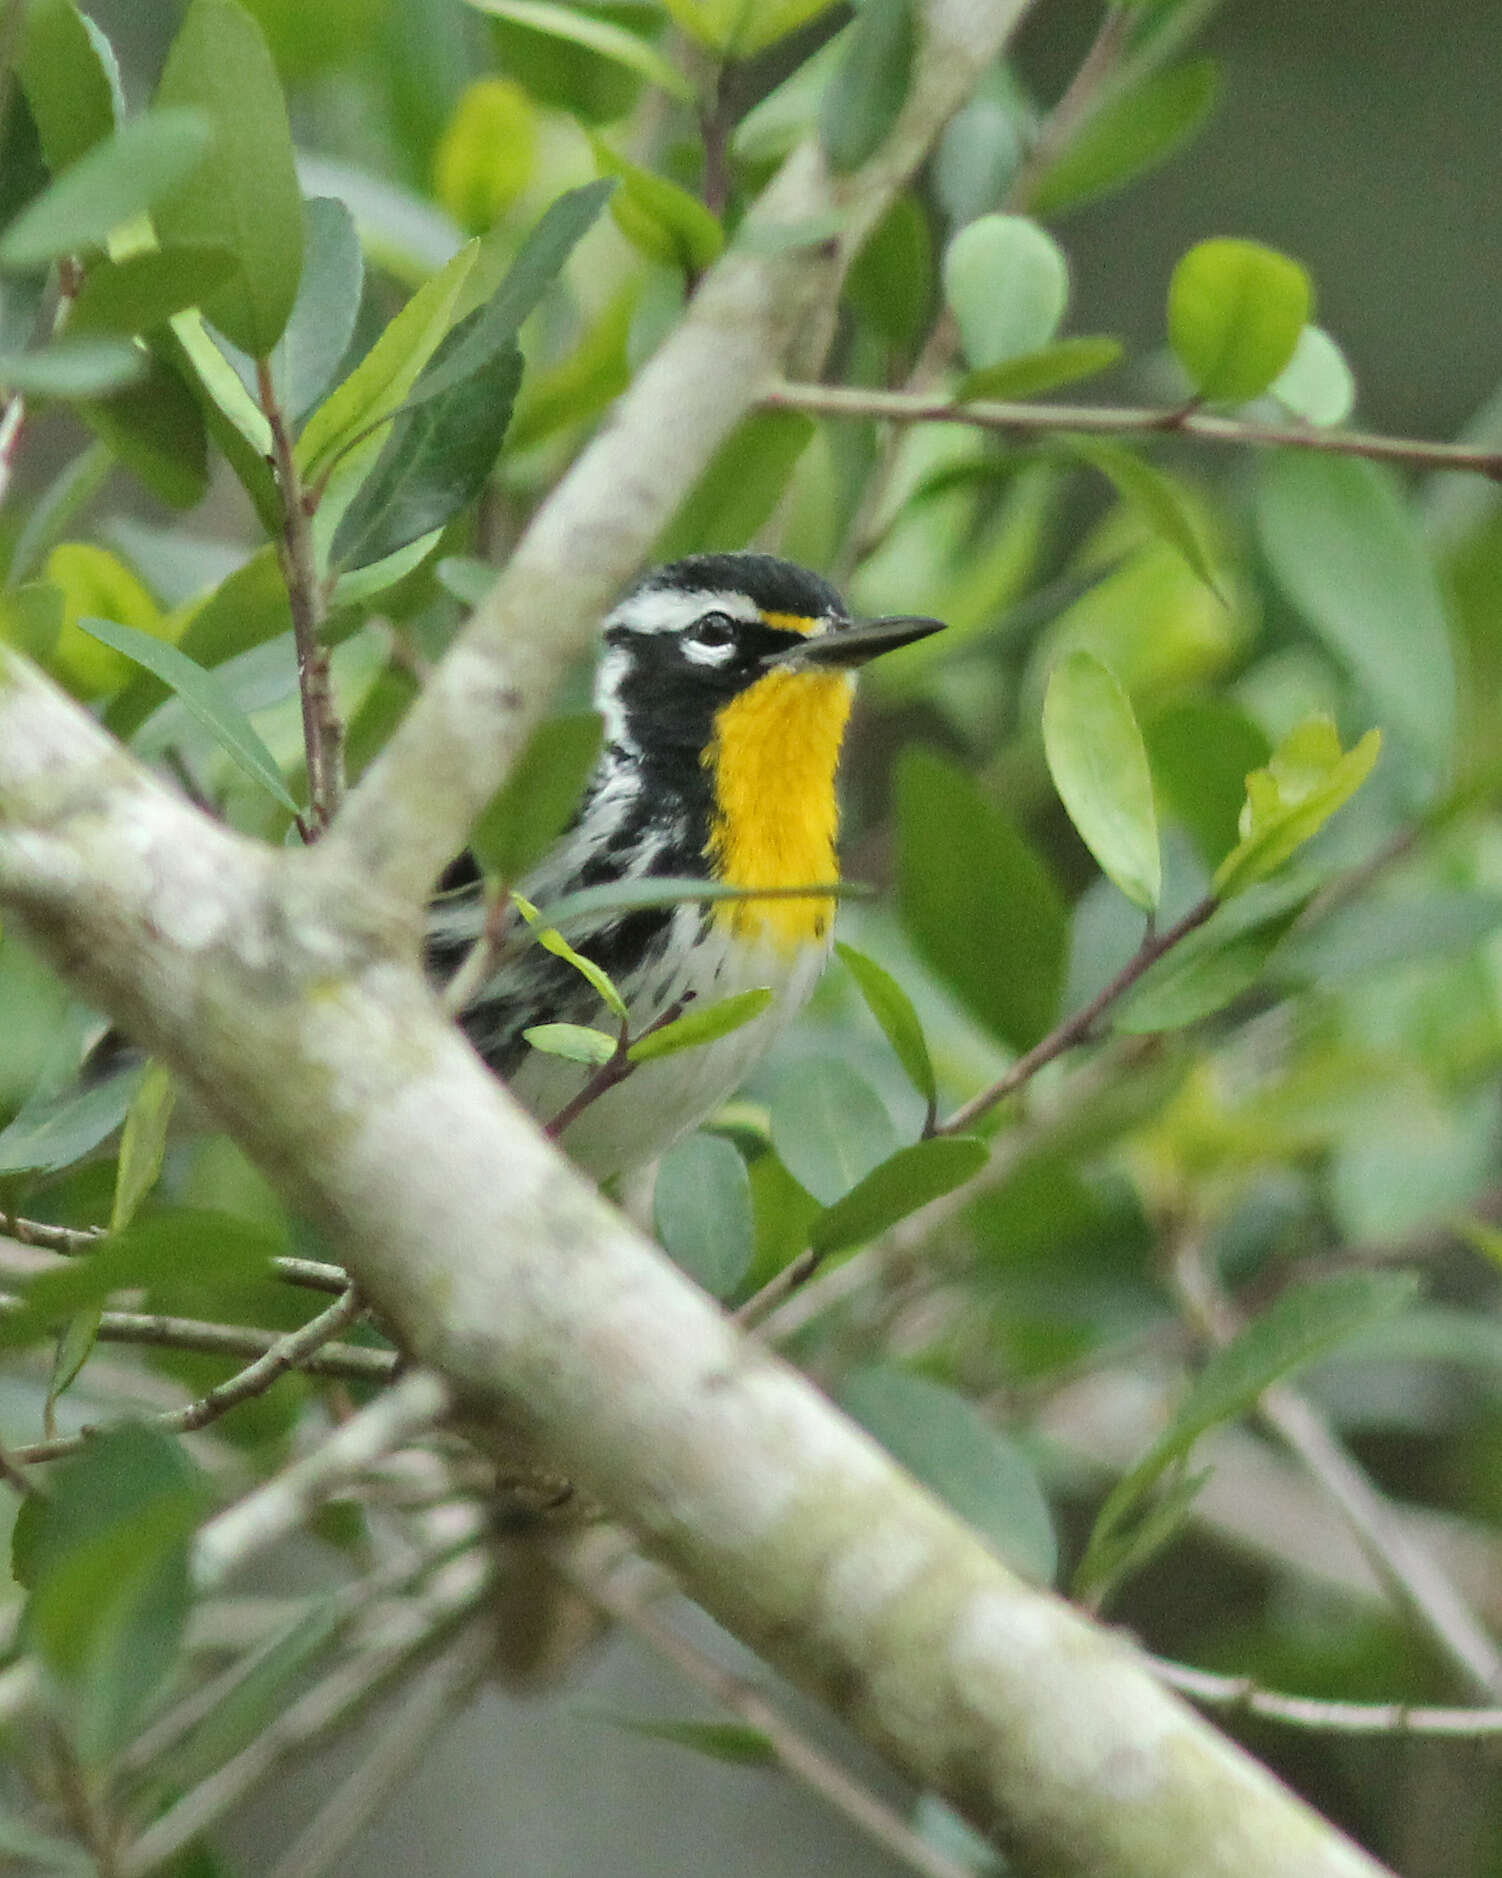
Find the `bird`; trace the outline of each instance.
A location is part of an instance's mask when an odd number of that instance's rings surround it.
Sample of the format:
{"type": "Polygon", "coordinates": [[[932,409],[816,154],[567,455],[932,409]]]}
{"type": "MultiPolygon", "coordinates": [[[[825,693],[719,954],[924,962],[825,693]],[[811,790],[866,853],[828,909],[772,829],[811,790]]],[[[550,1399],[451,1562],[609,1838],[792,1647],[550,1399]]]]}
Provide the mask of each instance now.
{"type": "MultiPolygon", "coordinates": [[[[654,568],[636,581],[604,619],[594,699],[603,724],[601,750],[572,822],[518,891],[543,908],[578,890],[683,875],[744,890],[838,886],[836,772],[860,665],[942,630],[942,621],[914,615],[858,621],[828,579],[767,553],[700,553],[654,568]]],[[[758,987],[773,994],[760,1014],[720,1039],[640,1065],[593,1101],[579,1101],[594,1069],[532,1047],[525,1032],[553,1022],[617,1029],[597,989],[570,961],[537,943],[504,947],[499,964],[455,1015],[479,1056],[543,1124],[568,1116],[559,1139],[574,1161],[601,1182],[646,1166],[706,1120],[734,1092],[810,995],[833,946],[833,896],[715,899],[608,912],[566,934],[570,945],[610,976],[626,1004],[633,1037],[680,1012],[758,987]]],[[[479,863],[466,851],[447,869],[429,906],[425,956],[429,980],[440,989],[455,974],[485,930],[489,902],[479,863]]]]}

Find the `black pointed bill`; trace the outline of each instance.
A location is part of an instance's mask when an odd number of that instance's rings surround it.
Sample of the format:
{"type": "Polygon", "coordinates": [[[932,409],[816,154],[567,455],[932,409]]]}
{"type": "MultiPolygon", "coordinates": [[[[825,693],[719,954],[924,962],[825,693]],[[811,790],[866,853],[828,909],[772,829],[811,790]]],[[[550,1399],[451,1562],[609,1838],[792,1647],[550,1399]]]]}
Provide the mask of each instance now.
{"type": "Polygon", "coordinates": [[[912,644],[944,629],[946,623],[933,618],[914,616],[894,616],[856,624],[799,640],[796,644],[767,655],[761,663],[772,670],[784,666],[847,669],[857,667],[887,652],[912,644]]]}

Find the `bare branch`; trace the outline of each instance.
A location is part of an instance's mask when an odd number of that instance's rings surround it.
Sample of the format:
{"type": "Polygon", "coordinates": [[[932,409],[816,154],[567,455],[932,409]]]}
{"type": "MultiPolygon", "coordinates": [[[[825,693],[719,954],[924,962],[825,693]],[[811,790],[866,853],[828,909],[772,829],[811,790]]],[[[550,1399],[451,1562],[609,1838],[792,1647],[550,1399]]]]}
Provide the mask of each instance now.
{"type": "Polygon", "coordinates": [[[1308,1698],[1267,1690],[1251,1678],[1221,1675],[1155,1657],[1151,1665],[1166,1683],[1201,1706],[1234,1716],[1243,1715],[1306,1731],[1326,1733],[1481,1740],[1502,1734],[1502,1707],[1453,1708],[1397,1703],[1377,1704],[1308,1698]]]}

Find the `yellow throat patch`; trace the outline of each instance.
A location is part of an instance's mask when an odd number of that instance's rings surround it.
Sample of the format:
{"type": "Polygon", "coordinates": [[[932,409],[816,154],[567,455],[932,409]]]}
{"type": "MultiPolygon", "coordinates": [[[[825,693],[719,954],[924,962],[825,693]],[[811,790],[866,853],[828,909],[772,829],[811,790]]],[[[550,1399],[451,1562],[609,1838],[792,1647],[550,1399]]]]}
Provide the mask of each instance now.
{"type": "MultiPolygon", "coordinates": [[[[838,882],[836,768],[854,691],[854,677],[844,672],[773,670],[744,690],[716,715],[714,738],[702,757],[712,782],[714,805],[706,854],[715,878],[735,887],[791,887],[838,882]]],[[[771,939],[788,951],[826,938],[834,901],[811,897],[719,903],[714,914],[740,936],[771,939]]]]}

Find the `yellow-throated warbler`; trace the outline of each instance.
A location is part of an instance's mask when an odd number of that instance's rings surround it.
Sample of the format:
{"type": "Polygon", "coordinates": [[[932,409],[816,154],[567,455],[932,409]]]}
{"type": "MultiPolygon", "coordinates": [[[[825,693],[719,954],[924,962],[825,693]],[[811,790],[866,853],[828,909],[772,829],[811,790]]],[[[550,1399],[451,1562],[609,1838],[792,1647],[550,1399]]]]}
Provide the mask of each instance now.
{"type": "MultiPolygon", "coordinates": [[[[904,617],[854,623],[836,589],[816,574],[763,554],[694,555],[642,577],[607,617],[595,696],[604,724],[604,746],[574,823],[521,889],[543,906],[579,889],[659,877],[692,876],[743,888],[792,888],[838,882],[835,775],[858,665],[940,629],[937,620],[904,617]]],[[[697,902],[603,914],[593,928],[569,929],[569,943],[608,973],[623,995],[635,1034],[680,1006],[764,985],[775,993],[764,1013],[714,1043],[648,1063],[580,1112],[562,1135],[572,1155],[601,1179],[652,1159],[707,1117],[737,1086],[810,993],[831,948],[834,900],[814,896],[697,902]]],[[[556,1118],[582,1087],[590,1069],[530,1048],[522,1033],[534,1025],[559,1022],[612,1028],[598,994],[568,961],[534,944],[507,961],[458,1016],[477,1051],[540,1120],[556,1118]]],[[[435,982],[452,975],[479,935],[486,915],[480,871],[467,855],[450,867],[429,913],[428,965],[435,982]]]]}

